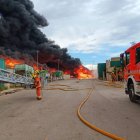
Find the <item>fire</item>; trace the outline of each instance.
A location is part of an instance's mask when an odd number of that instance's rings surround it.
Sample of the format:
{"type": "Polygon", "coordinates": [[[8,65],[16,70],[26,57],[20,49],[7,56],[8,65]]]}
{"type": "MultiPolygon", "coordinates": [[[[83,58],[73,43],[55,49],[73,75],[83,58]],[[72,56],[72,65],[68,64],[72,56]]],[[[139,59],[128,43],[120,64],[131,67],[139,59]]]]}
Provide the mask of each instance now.
{"type": "Polygon", "coordinates": [[[32,66],[34,69],[35,70],[43,70],[44,69],[42,65],[41,67],[40,63],[38,67],[37,64],[33,64],[32,66]]]}
{"type": "Polygon", "coordinates": [[[71,71],[67,70],[63,73],[66,74],[70,74],[70,72],[71,71]]]}
{"type": "Polygon", "coordinates": [[[77,76],[78,79],[88,79],[93,78],[93,76],[92,72],[83,66],[82,65],[78,68],[74,70],[76,71],[74,71],[77,76]]]}
{"type": "Polygon", "coordinates": [[[16,67],[14,66],[18,64],[23,64],[25,62],[22,60],[18,60],[11,58],[3,58],[5,59],[5,63],[7,67],[12,68],[16,67]]]}
{"type": "Polygon", "coordinates": [[[52,73],[57,71],[57,69],[53,68],[49,68],[49,72],[52,73]]]}

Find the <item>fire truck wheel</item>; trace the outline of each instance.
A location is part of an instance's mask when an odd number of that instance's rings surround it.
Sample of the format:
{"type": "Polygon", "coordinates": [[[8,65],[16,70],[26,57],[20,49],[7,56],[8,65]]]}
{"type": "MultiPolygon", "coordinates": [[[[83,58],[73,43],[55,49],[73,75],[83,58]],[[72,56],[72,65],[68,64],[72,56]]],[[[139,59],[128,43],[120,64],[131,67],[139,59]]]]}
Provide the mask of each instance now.
{"type": "Polygon", "coordinates": [[[135,96],[134,86],[135,85],[131,84],[129,86],[129,97],[131,102],[136,102],[137,98],[136,94],[135,96]]]}

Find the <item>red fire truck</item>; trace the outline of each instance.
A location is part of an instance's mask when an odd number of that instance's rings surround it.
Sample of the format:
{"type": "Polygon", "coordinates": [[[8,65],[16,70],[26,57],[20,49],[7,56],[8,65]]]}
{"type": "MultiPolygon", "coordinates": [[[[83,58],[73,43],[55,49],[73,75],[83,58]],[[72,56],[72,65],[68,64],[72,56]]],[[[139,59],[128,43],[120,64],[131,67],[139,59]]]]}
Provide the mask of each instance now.
{"type": "Polygon", "coordinates": [[[133,45],[124,52],[125,53],[120,54],[120,60],[122,65],[124,69],[124,75],[125,89],[125,93],[129,95],[130,101],[135,102],[139,99],[140,99],[140,42],[138,43],[133,45]]]}

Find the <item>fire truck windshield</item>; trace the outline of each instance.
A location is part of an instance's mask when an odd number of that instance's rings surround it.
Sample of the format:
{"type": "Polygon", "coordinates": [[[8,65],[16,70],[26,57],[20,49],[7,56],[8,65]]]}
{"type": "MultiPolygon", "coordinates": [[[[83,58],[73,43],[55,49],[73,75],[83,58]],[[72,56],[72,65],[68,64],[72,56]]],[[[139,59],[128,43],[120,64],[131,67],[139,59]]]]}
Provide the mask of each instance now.
{"type": "Polygon", "coordinates": [[[136,63],[140,62],[140,48],[137,48],[136,51],[136,63]]]}

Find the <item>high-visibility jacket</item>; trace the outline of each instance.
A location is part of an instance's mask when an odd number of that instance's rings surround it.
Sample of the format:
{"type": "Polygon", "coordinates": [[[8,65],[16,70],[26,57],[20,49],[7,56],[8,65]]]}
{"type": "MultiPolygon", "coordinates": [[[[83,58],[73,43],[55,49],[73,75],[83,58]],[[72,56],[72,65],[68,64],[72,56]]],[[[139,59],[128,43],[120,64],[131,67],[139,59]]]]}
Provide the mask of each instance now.
{"type": "Polygon", "coordinates": [[[35,80],[35,87],[37,88],[41,88],[41,82],[39,77],[36,77],[35,80]]]}

